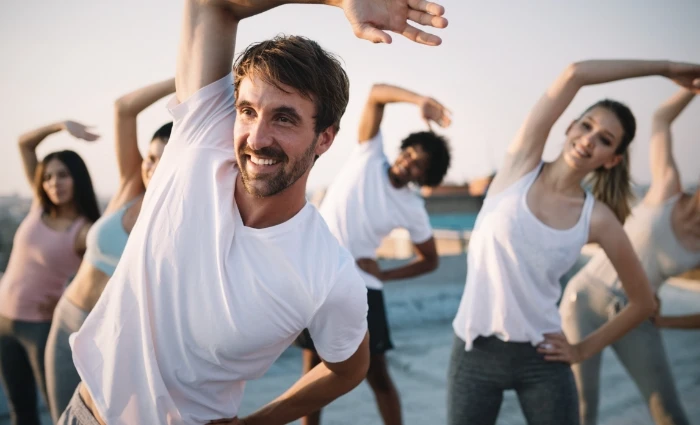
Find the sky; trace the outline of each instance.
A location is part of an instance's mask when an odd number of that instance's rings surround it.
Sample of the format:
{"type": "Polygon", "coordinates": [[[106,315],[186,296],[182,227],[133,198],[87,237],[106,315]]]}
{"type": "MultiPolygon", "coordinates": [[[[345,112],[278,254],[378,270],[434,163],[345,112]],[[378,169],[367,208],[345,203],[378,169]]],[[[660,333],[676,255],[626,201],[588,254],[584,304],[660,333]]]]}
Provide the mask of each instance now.
{"type": "MultiPolygon", "coordinates": [[[[350,101],[339,134],[329,152],[316,163],[309,180],[309,190],[327,186],[355,144],[361,109],[373,83],[395,84],[439,100],[453,111],[453,126],[439,132],[449,138],[454,159],[446,181],[458,184],[490,173],[500,165],[506,149],[533,104],[568,63],[588,59],[665,59],[700,63],[700,2],[694,0],[657,1],[653,0],[594,0],[574,2],[556,0],[510,1],[443,0],[450,27],[436,32],[444,39],[441,47],[422,47],[393,34],[392,45],[376,45],[355,38],[340,9],[315,5],[287,5],[240,23],[236,50],[280,33],[306,35],[342,58],[351,81],[350,101]]],[[[37,150],[40,157],[58,149],[72,149],[80,153],[88,164],[98,196],[110,197],[117,188],[118,177],[113,144],[113,101],[127,92],[174,75],[183,0],[123,0],[110,2],[89,0],[8,0],[0,3],[0,92],[4,100],[0,104],[0,195],[14,194],[29,195],[16,143],[21,133],[54,122],[69,119],[95,126],[102,139],[92,143],[75,140],[64,132],[48,137],[37,150]]],[[[587,106],[606,96],[629,104],[636,116],[639,130],[632,146],[632,173],[636,183],[648,184],[650,119],[655,108],[678,89],[671,81],[661,77],[649,77],[584,88],[554,127],[545,151],[545,159],[554,159],[561,150],[565,129],[587,106]]],[[[700,100],[690,105],[674,124],[674,151],[684,184],[700,182],[700,100]]],[[[403,137],[425,128],[416,107],[407,103],[387,106],[382,128],[387,155],[393,160],[403,137]]],[[[170,119],[163,99],[144,111],[138,118],[139,145],[143,153],[154,131],[170,119]]]]}

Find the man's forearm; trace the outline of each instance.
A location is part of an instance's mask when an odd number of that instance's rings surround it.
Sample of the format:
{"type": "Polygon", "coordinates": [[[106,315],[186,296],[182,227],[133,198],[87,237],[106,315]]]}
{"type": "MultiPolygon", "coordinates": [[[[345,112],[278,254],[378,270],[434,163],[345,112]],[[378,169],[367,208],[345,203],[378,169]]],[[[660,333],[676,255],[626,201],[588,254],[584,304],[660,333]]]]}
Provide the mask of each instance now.
{"type": "Polygon", "coordinates": [[[263,425],[286,424],[319,410],[337,398],[353,389],[361,382],[364,376],[345,377],[332,372],[322,363],[301,377],[292,387],[279,397],[249,416],[242,419],[245,425],[263,425]]]}
{"type": "Polygon", "coordinates": [[[433,259],[424,258],[420,259],[416,259],[405,265],[397,268],[381,271],[381,280],[386,281],[404,279],[415,277],[424,274],[428,273],[436,269],[438,265],[438,259],[433,259]]]}
{"type": "Polygon", "coordinates": [[[211,4],[223,7],[233,13],[236,18],[240,20],[259,14],[279,6],[287,4],[321,4],[339,7],[342,5],[342,0],[208,0],[211,4]]]}
{"type": "Polygon", "coordinates": [[[410,103],[418,105],[425,97],[416,93],[399,87],[386,84],[377,84],[372,87],[371,98],[377,105],[384,105],[390,103],[410,103]]]}

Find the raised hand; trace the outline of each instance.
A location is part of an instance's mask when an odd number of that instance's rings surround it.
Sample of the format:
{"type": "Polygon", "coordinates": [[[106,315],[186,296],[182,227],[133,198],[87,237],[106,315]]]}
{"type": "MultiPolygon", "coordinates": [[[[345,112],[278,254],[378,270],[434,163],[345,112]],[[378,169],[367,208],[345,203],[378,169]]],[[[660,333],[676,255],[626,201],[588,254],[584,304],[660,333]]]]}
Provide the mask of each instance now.
{"type": "Polygon", "coordinates": [[[431,122],[435,122],[442,127],[448,127],[451,123],[451,111],[434,99],[427,97],[420,104],[421,115],[432,132],[433,130],[431,122]]]}
{"type": "Polygon", "coordinates": [[[443,6],[424,0],[342,0],[341,6],[357,37],[377,43],[392,43],[392,38],[386,31],[397,33],[415,42],[431,46],[441,45],[441,38],[418,29],[410,24],[409,21],[415,23],[436,28],[445,28],[448,24],[447,20],[442,16],[445,11],[443,6]]]}
{"type": "Polygon", "coordinates": [[[700,65],[696,64],[687,63],[671,62],[666,76],[679,85],[697,94],[700,94],[700,65]]]}
{"type": "Polygon", "coordinates": [[[67,120],[62,123],[63,128],[67,131],[73,136],[80,139],[88,141],[93,141],[98,140],[100,136],[90,130],[93,127],[88,126],[72,121],[67,120]]]}

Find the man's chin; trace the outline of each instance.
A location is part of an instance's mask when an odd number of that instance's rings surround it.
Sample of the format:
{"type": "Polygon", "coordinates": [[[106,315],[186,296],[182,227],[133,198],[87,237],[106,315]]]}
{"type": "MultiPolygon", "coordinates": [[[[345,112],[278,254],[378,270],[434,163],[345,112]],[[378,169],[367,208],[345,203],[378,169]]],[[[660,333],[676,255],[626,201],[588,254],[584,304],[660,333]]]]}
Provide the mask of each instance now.
{"type": "Polygon", "coordinates": [[[265,183],[261,181],[251,180],[244,178],[243,181],[243,186],[246,192],[250,195],[257,198],[264,198],[272,196],[282,192],[284,188],[280,189],[272,187],[270,184],[265,183]]]}

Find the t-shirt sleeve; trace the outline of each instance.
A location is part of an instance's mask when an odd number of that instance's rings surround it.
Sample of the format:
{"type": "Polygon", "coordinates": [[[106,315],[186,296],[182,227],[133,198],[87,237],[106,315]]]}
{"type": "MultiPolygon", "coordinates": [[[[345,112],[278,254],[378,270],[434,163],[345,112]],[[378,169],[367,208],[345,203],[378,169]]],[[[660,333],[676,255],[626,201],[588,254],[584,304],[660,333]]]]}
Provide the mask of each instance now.
{"type": "Polygon", "coordinates": [[[320,357],[327,362],[336,363],[344,361],[351,357],[357,350],[367,331],[367,293],[365,285],[357,270],[353,260],[348,253],[348,259],[337,275],[336,281],[322,305],[317,310],[308,327],[309,332],[320,357]]]}
{"type": "Polygon", "coordinates": [[[234,153],[233,140],[233,130],[235,122],[235,108],[233,78],[231,73],[219,80],[203,87],[182,103],[179,103],[177,97],[173,96],[168,103],[167,107],[173,118],[173,129],[167,146],[168,150],[174,147],[204,147],[222,149],[234,153]]]}
{"type": "Polygon", "coordinates": [[[379,132],[371,139],[362,143],[358,144],[357,150],[362,154],[367,154],[373,156],[378,156],[385,157],[383,142],[383,136],[381,131],[377,131],[379,132]]]}
{"type": "Polygon", "coordinates": [[[411,241],[416,244],[420,244],[429,240],[433,235],[433,230],[429,220],[429,216],[424,206],[422,199],[416,199],[415,204],[411,205],[412,213],[408,215],[410,218],[405,226],[409,233],[411,241]]]}

